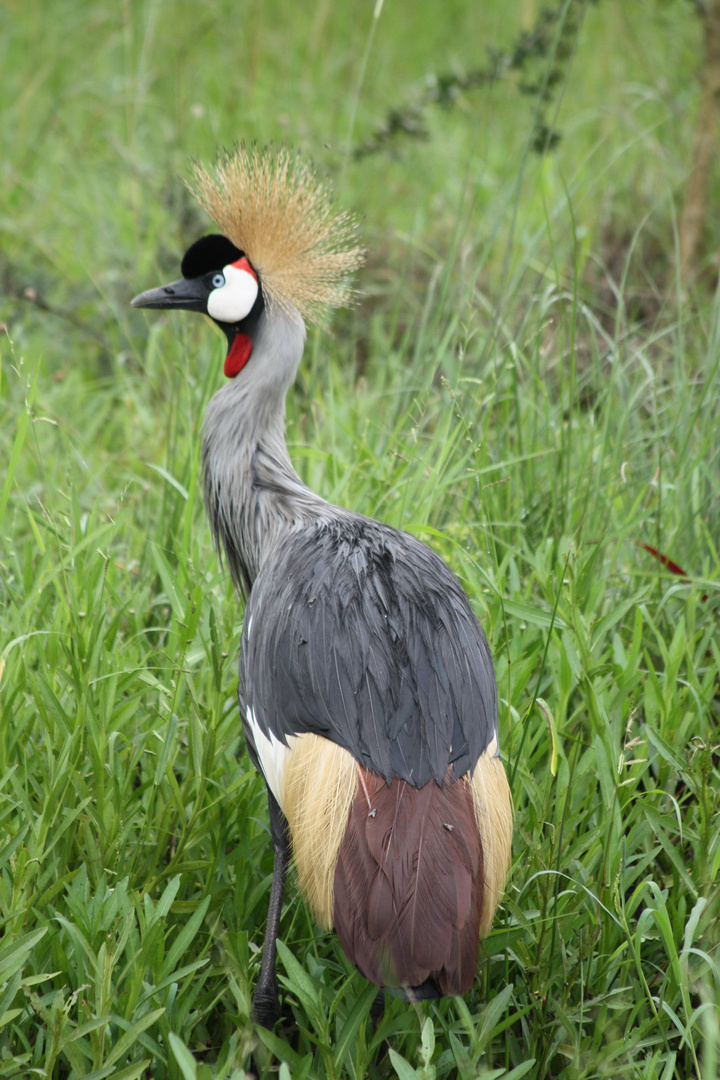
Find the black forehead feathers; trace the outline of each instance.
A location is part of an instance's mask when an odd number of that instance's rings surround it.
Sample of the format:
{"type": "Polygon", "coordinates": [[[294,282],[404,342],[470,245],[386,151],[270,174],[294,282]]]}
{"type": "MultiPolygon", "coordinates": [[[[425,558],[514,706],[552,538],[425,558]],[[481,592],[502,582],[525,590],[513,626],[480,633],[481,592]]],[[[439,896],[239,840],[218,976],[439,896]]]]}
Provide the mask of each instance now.
{"type": "Polygon", "coordinates": [[[181,271],[184,278],[193,279],[215,270],[222,270],[223,267],[236,261],[244,255],[231,241],[221,234],[210,234],[202,237],[190,246],[183,257],[181,265],[181,271]]]}

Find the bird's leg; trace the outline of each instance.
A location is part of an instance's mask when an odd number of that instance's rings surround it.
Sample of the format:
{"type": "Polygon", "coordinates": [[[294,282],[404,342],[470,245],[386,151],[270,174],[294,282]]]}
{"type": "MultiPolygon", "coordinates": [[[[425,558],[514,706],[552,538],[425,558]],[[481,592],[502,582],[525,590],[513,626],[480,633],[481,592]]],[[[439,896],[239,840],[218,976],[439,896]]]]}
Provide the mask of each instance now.
{"type": "Polygon", "coordinates": [[[279,934],[279,927],[284,887],[290,852],[290,846],[287,822],[272,792],[268,788],[268,804],[274,856],[274,863],[265,937],[263,947],[260,972],[252,1002],[252,1017],[263,1026],[271,1029],[280,1015],[280,1007],[276,969],[276,940],[279,934]]]}
{"type": "Polygon", "coordinates": [[[370,1010],[370,1017],[373,1024],[377,1027],[384,1015],[385,1007],[385,996],[384,989],[380,988],[378,991],[370,1010]]]}

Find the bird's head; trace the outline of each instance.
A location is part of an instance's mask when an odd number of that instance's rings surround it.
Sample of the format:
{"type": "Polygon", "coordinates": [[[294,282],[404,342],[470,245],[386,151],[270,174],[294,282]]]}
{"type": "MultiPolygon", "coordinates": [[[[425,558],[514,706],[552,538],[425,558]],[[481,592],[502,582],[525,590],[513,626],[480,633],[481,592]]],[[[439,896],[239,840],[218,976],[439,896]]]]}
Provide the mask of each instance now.
{"type": "Polygon", "coordinates": [[[222,156],[212,171],[196,163],[189,188],[213,220],[221,233],[202,237],[187,250],[181,263],[182,279],[141,294],[132,301],[133,307],[186,309],[207,314],[223,329],[229,342],[224,371],[230,379],[238,375],[250,357],[255,333],[264,317],[271,317],[276,307],[305,322],[323,323],[329,310],[354,299],[349,277],[362,261],[364,252],[356,244],[356,222],[349,214],[333,212],[328,188],[318,180],[310,165],[283,148],[239,148],[222,156]]]}
{"type": "Polygon", "coordinates": [[[132,300],[133,308],[184,309],[208,315],[226,334],[228,347],[223,371],[228,378],[236,377],[250,358],[255,331],[265,306],[262,287],[257,274],[246,255],[224,236],[213,234],[202,237],[190,246],[183,257],[181,265],[182,278],[167,285],[146,291],[132,300]]]}

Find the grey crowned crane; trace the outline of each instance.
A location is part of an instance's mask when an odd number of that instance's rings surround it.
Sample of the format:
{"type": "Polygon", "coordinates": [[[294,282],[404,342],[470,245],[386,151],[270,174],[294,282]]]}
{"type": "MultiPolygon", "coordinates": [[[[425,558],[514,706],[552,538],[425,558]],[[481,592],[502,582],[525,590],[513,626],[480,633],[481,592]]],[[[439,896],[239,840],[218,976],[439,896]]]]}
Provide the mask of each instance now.
{"type": "Polygon", "coordinates": [[[266,933],[252,1012],[267,1027],[279,1017],[276,947],[286,871],[292,849],[301,891],[321,928],[335,928],[347,957],[371,982],[415,999],[468,992],[475,976],[479,940],[490,928],[508,869],[512,832],[511,800],[499,749],[495,674],[486,637],[459,582],[437,553],[412,536],[326,501],[307,488],[293,469],[284,438],[285,399],[303,355],[306,322],[321,322],[326,312],[351,298],[347,277],[362,261],[350,216],[332,212],[328,193],[309,166],[284,150],[239,149],[221,158],[212,172],[196,164],[191,189],[220,231],[197,240],[181,259],[182,279],[134,298],[134,307],[184,309],[208,314],[228,337],[224,371],[229,381],[212,398],[203,421],[204,502],[218,549],[246,603],[239,664],[239,702],[248,753],[267,784],[274,864],[266,933]]]}

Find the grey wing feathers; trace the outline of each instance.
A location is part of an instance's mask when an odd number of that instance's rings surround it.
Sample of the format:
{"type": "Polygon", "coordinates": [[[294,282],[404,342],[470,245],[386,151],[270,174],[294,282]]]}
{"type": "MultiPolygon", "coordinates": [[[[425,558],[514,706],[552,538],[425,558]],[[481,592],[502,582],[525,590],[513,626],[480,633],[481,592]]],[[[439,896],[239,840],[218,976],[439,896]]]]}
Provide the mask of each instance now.
{"type": "Polygon", "coordinates": [[[454,777],[470,771],[497,733],[497,698],[494,671],[486,638],[456,577],[432,550],[413,537],[350,513],[334,520],[307,526],[286,536],[266,562],[252,588],[245,616],[240,664],[240,708],[250,708],[261,729],[284,741],[286,735],[312,731],[346,748],[362,765],[389,781],[395,776],[421,788],[431,778],[441,783],[451,765],[454,777]]]}

